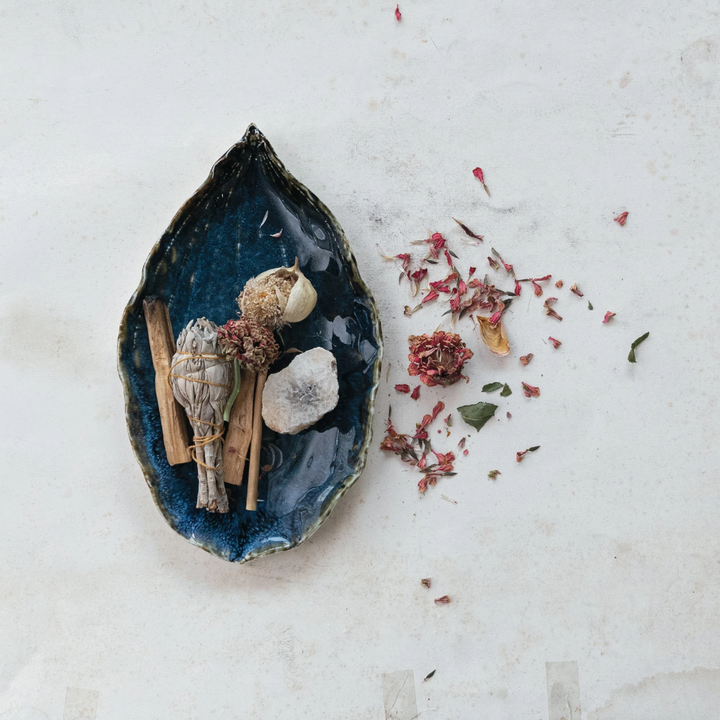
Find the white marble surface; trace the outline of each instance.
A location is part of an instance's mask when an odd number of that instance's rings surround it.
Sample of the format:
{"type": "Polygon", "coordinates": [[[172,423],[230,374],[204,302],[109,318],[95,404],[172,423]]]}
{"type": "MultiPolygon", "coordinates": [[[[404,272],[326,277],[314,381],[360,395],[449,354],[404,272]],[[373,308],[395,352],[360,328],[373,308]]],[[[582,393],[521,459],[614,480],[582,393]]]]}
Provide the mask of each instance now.
{"type": "Polygon", "coordinates": [[[595,720],[667,720],[714,717],[720,696],[718,410],[718,59],[717,5],[696,0],[580,3],[521,0],[486,3],[403,2],[401,24],[388,3],[328,1],[61,2],[5,0],[0,8],[0,376],[3,403],[0,574],[0,716],[3,720],[276,718],[382,719],[396,687],[399,701],[387,717],[438,719],[549,718],[546,668],[578,668],[583,718],[595,720]],[[114,347],[122,309],[138,283],[143,260],[173,215],[252,120],[264,131],[289,169],[325,201],[344,227],[380,307],[392,371],[380,390],[375,443],[365,474],[313,539],[295,550],[241,566],[226,564],[192,547],[167,527],[150,498],[126,435],[114,347]],[[506,404],[513,414],[473,434],[459,472],[419,499],[412,471],[377,451],[389,400],[407,428],[442,393],[428,390],[410,413],[389,388],[403,378],[407,333],[434,329],[439,312],[402,317],[407,295],[375,246],[398,253],[433,229],[446,232],[464,265],[482,263],[492,244],[524,273],[564,278],[562,325],[543,316],[539,301],[526,292],[508,317],[513,353],[506,361],[490,357],[463,325],[475,355],[468,368],[472,382],[445,394],[449,407],[479,399],[482,383],[506,379],[516,390],[506,404]],[[487,236],[483,250],[464,246],[451,213],[487,236]],[[630,340],[650,330],[635,367],[626,361],[630,340]],[[541,398],[526,400],[516,388],[521,378],[541,386],[541,398]],[[482,165],[493,195],[489,200],[469,171],[482,165]],[[542,449],[517,466],[514,452],[537,442],[542,449]],[[567,292],[577,280],[596,310],[567,292]],[[556,353],[543,342],[550,333],[564,341],[556,353]],[[631,212],[624,229],[611,221],[623,209],[631,212]],[[536,358],[523,370],[516,357],[528,351],[536,358]],[[431,599],[447,592],[452,604],[436,607],[431,599]],[[605,309],[618,313],[611,325],[600,324],[605,309]],[[504,472],[495,483],[485,477],[492,467],[504,472]]]}

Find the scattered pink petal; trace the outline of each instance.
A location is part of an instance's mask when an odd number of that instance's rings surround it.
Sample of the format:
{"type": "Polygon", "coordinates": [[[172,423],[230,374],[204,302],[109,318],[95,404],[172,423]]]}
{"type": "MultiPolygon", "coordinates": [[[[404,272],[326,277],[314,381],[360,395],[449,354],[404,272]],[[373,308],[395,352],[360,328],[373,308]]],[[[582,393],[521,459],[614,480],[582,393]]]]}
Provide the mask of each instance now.
{"type": "Polygon", "coordinates": [[[411,394],[411,399],[415,400],[419,400],[420,390],[420,385],[417,385],[413,390],[411,394]]]}
{"type": "Polygon", "coordinates": [[[509,420],[510,419],[512,418],[512,414],[509,411],[507,413],[506,411],[506,416],[509,420]]]}
{"type": "Polygon", "coordinates": [[[405,394],[409,393],[410,391],[409,385],[405,384],[397,384],[393,387],[397,392],[405,394]]]}
{"type": "Polygon", "coordinates": [[[476,167],[473,171],[473,175],[480,181],[488,196],[490,196],[489,190],[484,180],[484,173],[480,167],[476,167]]]}
{"type": "Polygon", "coordinates": [[[476,271],[476,267],[472,266],[469,269],[469,279],[476,271]]]}
{"type": "Polygon", "coordinates": [[[463,449],[465,446],[467,437],[462,437],[460,441],[458,443],[458,447],[459,449],[463,449]]]}
{"type": "Polygon", "coordinates": [[[467,450],[469,449],[464,449],[463,451],[463,455],[466,456],[467,456],[469,451],[467,450]]]}
{"type": "Polygon", "coordinates": [[[515,279],[515,289],[514,292],[516,293],[514,294],[519,296],[521,293],[521,286],[517,279],[516,281],[515,279]]]}
{"type": "Polygon", "coordinates": [[[396,5],[395,12],[394,10],[396,19],[399,23],[401,21],[402,15],[399,9],[399,5],[396,5]]]}
{"type": "Polygon", "coordinates": [[[553,317],[559,321],[562,321],[563,318],[550,306],[558,299],[554,297],[550,297],[545,300],[544,305],[547,315],[553,317]]]}
{"type": "Polygon", "coordinates": [[[535,397],[539,397],[540,393],[539,387],[532,386],[524,382],[521,382],[525,396],[526,398],[535,397]]]}
{"type": "Polygon", "coordinates": [[[610,319],[616,315],[616,313],[609,311],[605,313],[604,318],[602,322],[604,323],[608,323],[610,319]]]}
{"type": "Polygon", "coordinates": [[[562,343],[558,340],[550,336],[549,339],[555,349],[556,349],[560,347],[562,343]]]}
{"type": "Polygon", "coordinates": [[[620,214],[616,217],[615,216],[614,221],[618,223],[620,226],[624,226],[626,223],[629,214],[627,211],[620,214]]]}
{"type": "Polygon", "coordinates": [[[530,362],[534,356],[531,352],[528,354],[520,357],[519,359],[523,366],[527,366],[530,362]]]}
{"type": "Polygon", "coordinates": [[[484,236],[478,235],[471,230],[463,223],[453,217],[452,219],[457,223],[468,236],[483,242],[484,236]]]}

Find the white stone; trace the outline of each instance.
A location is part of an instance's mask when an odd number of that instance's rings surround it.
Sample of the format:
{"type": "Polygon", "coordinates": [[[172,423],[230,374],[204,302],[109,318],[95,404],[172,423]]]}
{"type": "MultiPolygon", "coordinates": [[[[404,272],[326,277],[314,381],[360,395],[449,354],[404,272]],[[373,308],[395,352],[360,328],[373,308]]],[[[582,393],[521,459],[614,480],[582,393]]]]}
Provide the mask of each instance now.
{"type": "Polygon", "coordinates": [[[273,430],[282,434],[295,434],[312,425],[337,406],[339,395],[339,387],[337,375],[337,363],[332,353],[322,348],[314,348],[295,357],[287,368],[268,377],[263,392],[262,416],[267,426],[273,430]]]}

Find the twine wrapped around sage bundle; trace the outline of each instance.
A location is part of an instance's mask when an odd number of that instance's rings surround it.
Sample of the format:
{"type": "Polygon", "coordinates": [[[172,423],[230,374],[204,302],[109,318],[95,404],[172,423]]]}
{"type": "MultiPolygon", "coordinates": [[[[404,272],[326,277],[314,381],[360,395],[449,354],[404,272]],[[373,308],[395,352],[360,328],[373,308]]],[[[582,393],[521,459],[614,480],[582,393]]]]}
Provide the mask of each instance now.
{"type": "Polygon", "coordinates": [[[210,321],[203,318],[188,323],[177,339],[177,351],[173,357],[170,373],[174,396],[184,408],[193,429],[192,455],[197,464],[199,485],[196,508],[206,508],[211,512],[227,513],[229,509],[228,499],[224,483],[222,443],[223,429],[223,415],[232,387],[233,370],[230,358],[220,352],[218,346],[218,327],[210,321]]]}

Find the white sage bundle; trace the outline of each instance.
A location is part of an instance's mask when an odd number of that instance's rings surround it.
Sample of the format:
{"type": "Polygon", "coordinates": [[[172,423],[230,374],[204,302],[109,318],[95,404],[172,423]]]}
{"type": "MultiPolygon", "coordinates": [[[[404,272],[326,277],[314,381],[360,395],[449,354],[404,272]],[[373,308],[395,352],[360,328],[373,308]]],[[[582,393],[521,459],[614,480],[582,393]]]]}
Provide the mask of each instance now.
{"type": "Polygon", "coordinates": [[[204,318],[188,323],[177,339],[177,351],[172,359],[171,377],[174,396],[184,408],[193,429],[194,436],[192,449],[193,459],[197,461],[199,485],[196,508],[206,508],[211,512],[227,513],[229,509],[228,500],[223,477],[223,455],[222,448],[223,414],[232,386],[232,363],[218,350],[217,326],[204,318]]]}

